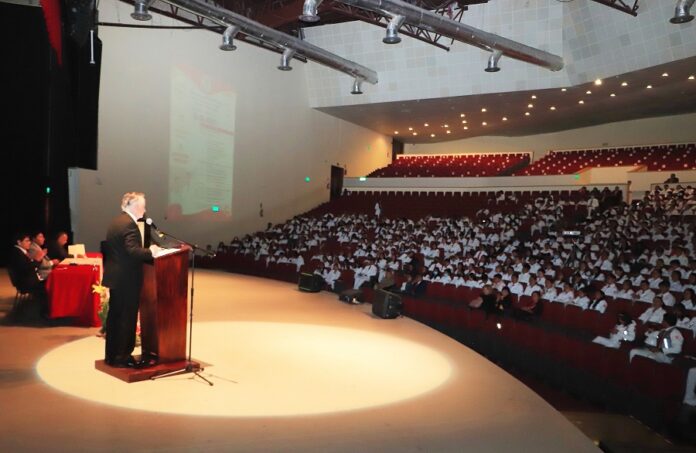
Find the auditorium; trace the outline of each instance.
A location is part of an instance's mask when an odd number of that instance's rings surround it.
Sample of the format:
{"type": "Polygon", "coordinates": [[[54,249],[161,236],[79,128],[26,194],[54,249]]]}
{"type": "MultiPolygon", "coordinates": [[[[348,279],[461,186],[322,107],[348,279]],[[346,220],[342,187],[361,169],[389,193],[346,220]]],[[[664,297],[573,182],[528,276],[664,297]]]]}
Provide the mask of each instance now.
{"type": "Polygon", "coordinates": [[[2,190],[10,210],[0,225],[0,402],[0,450],[8,452],[96,451],[355,452],[696,452],[696,25],[694,0],[0,0],[3,63],[2,190]]]}

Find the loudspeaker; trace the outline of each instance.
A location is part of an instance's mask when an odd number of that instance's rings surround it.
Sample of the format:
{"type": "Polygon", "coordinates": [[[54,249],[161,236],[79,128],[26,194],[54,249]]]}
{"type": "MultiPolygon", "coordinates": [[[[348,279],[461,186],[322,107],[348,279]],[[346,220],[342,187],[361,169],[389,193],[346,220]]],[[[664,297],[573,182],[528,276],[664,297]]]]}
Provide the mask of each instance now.
{"type": "Polygon", "coordinates": [[[384,319],[392,319],[401,315],[402,303],[401,298],[399,295],[379,289],[375,291],[374,300],[372,304],[372,313],[377,316],[384,319]]]}
{"type": "Polygon", "coordinates": [[[299,278],[298,287],[299,291],[312,292],[320,292],[322,288],[324,283],[323,279],[320,275],[305,273],[301,273],[299,278]]]}
{"type": "Polygon", "coordinates": [[[349,289],[343,291],[339,293],[338,299],[343,302],[350,303],[359,303],[363,302],[363,295],[361,290],[349,289]]]}

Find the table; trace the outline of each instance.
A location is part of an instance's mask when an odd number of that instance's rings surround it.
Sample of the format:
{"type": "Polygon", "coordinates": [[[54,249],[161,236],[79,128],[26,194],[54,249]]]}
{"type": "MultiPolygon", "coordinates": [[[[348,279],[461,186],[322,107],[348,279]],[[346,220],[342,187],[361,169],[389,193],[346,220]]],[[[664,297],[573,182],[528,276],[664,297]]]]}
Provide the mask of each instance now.
{"type": "Polygon", "coordinates": [[[76,319],[76,325],[94,327],[102,326],[98,314],[100,303],[100,296],[93,292],[92,285],[100,283],[101,277],[101,266],[89,265],[58,265],[50,273],[46,283],[49,305],[49,317],[54,318],[72,317],[76,319]]]}

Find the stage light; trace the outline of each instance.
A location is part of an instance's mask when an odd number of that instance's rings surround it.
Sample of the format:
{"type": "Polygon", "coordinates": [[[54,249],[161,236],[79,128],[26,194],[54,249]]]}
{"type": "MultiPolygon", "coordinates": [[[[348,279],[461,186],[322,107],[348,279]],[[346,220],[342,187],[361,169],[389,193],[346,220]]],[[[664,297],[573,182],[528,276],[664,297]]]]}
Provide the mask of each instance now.
{"type": "Polygon", "coordinates": [[[298,17],[300,21],[311,23],[317,22],[321,19],[318,15],[318,6],[321,4],[322,0],[305,0],[303,6],[302,10],[302,14],[298,17]]]}
{"type": "Polygon", "coordinates": [[[601,86],[603,82],[601,78],[600,80],[599,78],[595,80],[594,83],[595,86],[601,86]]]}
{"type": "Polygon", "coordinates": [[[610,97],[614,97],[617,95],[615,93],[611,93],[610,96],[610,97]]]}
{"type": "Polygon", "coordinates": [[[464,118],[466,115],[463,113],[461,113],[460,116],[462,118],[464,118]]]}
{"type": "Polygon", "coordinates": [[[449,134],[452,132],[449,130],[447,130],[446,133],[449,134]]]}
{"type": "Polygon", "coordinates": [[[363,94],[361,87],[363,80],[360,78],[355,78],[353,84],[352,89],[350,93],[353,95],[358,95],[363,94]]]}
{"type": "Polygon", "coordinates": [[[220,50],[227,51],[233,51],[238,48],[233,44],[233,39],[239,31],[239,27],[235,26],[228,26],[225,30],[222,36],[222,43],[219,47],[220,50]]]}
{"type": "Polygon", "coordinates": [[[675,9],[675,14],[670,20],[671,23],[676,24],[681,24],[689,22],[694,19],[694,16],[690,14],[690,10],[694,3],[694,0],[678,0],[675,9]]]}
{"type": "Polygon", "coordinates": [[[587,90],[586,93],[587,95],[591,95],[593,93],[589,90],[587,90]]]}
{"type": "Polygon", "coordinates": [[[463,128],[464,130],[468,130],[468,126],[464,126],[463,128]]]}
{"type": "Polygon", "coordinates": [[[220,209],[219,205],[212,205],[211,207],[211,211],[216,213],[220,211],[220,209]]]}
{"type": "Polygon", "coordinates": [[[483,121],[485,122],[482,122],[482,126],[487,126],[487,122],[483,121]]]}
{"type": "Polygon", "coordinates": [[[486,69],[485,67],[485,72],[493,73],[500,71],[500,67],[498,65],[500,59],[502,55],[502,51],[496,50],[490,54],[488,61],[486,69]]]}
{"type": "Polygon", "coordinates": [[[580,100],[579,99],[578,104],[584,104],[584,100],[580,100]]]}
{"type": "Polygon", "coordinates": [[[153,18],[149,12],[149,6],[152,0],[136,0],[134,3],[134,10],[132,14],[131,12],[131,17],[136,20],[141,21],[148,21],[153,18]]]}
{"type": "Polygon", "coordinates": [[[408,128],[409,131],[413,131],[413,128],[411,127],[408,128]]]}
{"type": "Polygon", "coordinates": [[[295,50],[290,48],[285,48],[281,56],[281,62],[277,69],[284,71],[290,71],[293,69],[289,64],[290,61],[295,54],[295,50]]]}
{"type": "Polygon", "coordinates": [[[433,138],[437,136],[433,133],[431,133],[430,137],[431,135],[431,138],[433,138]]]}
{"type": "Polygon", "coordinates": [[[399,29],[404,22],[405,17],[401,15],[396,14],[391,16],[391,18],[386,28],[386,35],[383,39],[383,43],[388,44],[397,44],[401,42],[401,39],[398,34],[399,29]]]}
{"type": "Polygon", "coordinates": [[[530,116],[530,112],[525,112],[525,116],[530,116]]]}

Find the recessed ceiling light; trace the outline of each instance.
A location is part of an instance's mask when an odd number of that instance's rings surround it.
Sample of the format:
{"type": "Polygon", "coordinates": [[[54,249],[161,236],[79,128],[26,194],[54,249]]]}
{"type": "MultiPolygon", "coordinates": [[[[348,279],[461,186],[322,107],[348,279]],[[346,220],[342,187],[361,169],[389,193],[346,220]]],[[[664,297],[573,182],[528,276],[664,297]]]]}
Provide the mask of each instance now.
{"type": "Polygon", "coordinates": [[[468,130],[468,126],[464,126],[463,128],[464,130],[468,130]]]}
{"type": "Polygon", "coordinates": [[[578,103],[580,104],[584,104],[584,100],[579,100],[578,103]]]}
{"type": "Polygon", "coordinates": [[[531,98],[532,99],[537,99],[537,96],[536,95],[532,95],[531,98]]]}
{"type": "Polygon", "coordinates": [[[509,119],[507,117],[503,117],[502,120],[502,121],[506,121],[509,119]]]}
{"type": "Polygon", "coordinates": [[[485,122],[482,122],[483,127],[484,126],[487,126],[487,122],[483,121],[485,122]]]}
{"type": "Polygon", "coordinates": [[[621,83],[621,86],[624,87],[628,86],[628,83],[624,81],[624,82],[621,83]]]}
{"type": "Polygon", "coordinates": [[[610,96],[610,97],[614,97],[617,95],[615,93],[611,93],[610,96]]]}
{"type": "Polygon", "coordinates": [[[586,93],[587,95],[591,95],[593,93],[589,90],[587,90],[586,93]]]}
{"type": "Polygon", "coordinates": [[[670,75],[666,72],[662,74],[662,77],[667,77],[670,75]]]}
{"type": "Polygon", "coordinates": [[[566,92],[568,90],[566,88],[562,88],[561,90],[562,92],[566,92]]]}
{"type": "Polygon", "coordinates": [[[433,133],[431,133],[430,137],[431,136],[433,139],[436,135],[433,133]]]}
{"type": "Polygon", "coordinates": [[[417,136],[419,134],[417,132],[413,132],[412,134],[413,136],[417,136]]]}
{"type": "Polygon", "coordinates": [[[447,130],[446,133],[449,134],[452,132],[449,130],[447,130]]]}
{"type": "Polygon", "coordinates": [[[397,135],[399,134],[399,131],[394,131],[394,134],[397,135]]]}
{"type": "Polygon", "coordinates": [[[464,118],[466,115],[463,113],[461,113],[460,116],[462,118],[464,118]]]}
{"type": "Polygon", "coordinates": [[[467,124],[467,120],[462,120],[462,124],[467,124]]]}
{"type": "Polygon", "coordinates": [[[534,106],[534,105],[530,103],[530,104],[527,105],[528,108],[533,108],[534,106]]]}
{"type": "Polygon", "coordinates": [[[413,131],[413,127],[409,127],[408,129],[409,131],[413,131]]]}
{"type": "Polygon", "coordinates": [[[525,112],[525,116],[530,116],[530,112],[525,112]]]}
{"type": "Polygon", "coordinates": [[[696,76],[692,75],[691,74],[688,78],[688,80],[695,80],[696,78],[696,76]]]}
{"type": "Polygon", "coordinates": [[[442,127],[447,128],[449,128],[449,126],[450,125],[446,124],[442,127]]]}
{"type": "Polygon", "coordinates": [[[430,125],[428,123],[424,123],[424,126],[427,127],[430,125]]]}
{"type": "Polygon", "coordinates": [[[598,78],[598,80],[597,78],[594,82],[594,84],[597,86],[601,86],[603,82],[602,80],[598,78]]]}
{"type": "Polygon", "coordinates": [[[555,106],[551,106],[550,109],[551,110],[556,110],[556,107],[555,106]]]}
{"type": "Polygon", "coordinates": [[[487,109],[485,108],[483,108],[482,107],[481,112],[485,112],[483,113],[487,112],[487,109]]]}
{"type": "Polygon", "coordinates": [[[654,87],[651,85],[647,85],[646,87],[647,89],[651,89],[654,87]]]}

